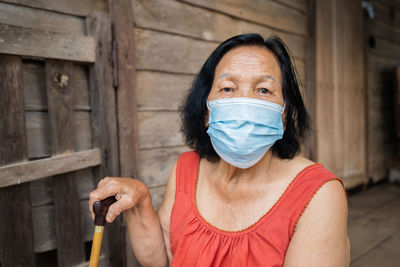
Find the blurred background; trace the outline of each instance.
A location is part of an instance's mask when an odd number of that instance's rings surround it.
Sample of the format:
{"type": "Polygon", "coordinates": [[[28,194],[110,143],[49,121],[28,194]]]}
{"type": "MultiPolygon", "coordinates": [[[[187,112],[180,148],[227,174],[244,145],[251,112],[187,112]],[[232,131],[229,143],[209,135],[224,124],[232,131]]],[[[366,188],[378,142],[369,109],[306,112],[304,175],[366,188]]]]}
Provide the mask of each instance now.
{"type": "MultiPolygon", "coordinates": [[[[305,102],[313,122],[313,132],[307,137],[302,154],[320,163],[343,179],[349,196],[349,233],[351,244],[351,266],[399,266],[400,258],[400,115],[400,0],[392,0],[176,0],[0,0],[0,211],[0,266],[87,266],[93,233],[93,224],[88,211],[88,194],[104,176],[134,177],[145,182],[151,190],[155,208],[161,203],[169,173],[180,153],[188,150],[179,131],[180,126],[178,110],[181,101],[203,63],[220,42],[234,35],[255,32],[267,37],[272,34],[280,36],[290,49],[298,73],[305,102]]],[[[138,266],[127,241],[121,215],[117,221],[107,226],[99,266],[138,266]]]]}

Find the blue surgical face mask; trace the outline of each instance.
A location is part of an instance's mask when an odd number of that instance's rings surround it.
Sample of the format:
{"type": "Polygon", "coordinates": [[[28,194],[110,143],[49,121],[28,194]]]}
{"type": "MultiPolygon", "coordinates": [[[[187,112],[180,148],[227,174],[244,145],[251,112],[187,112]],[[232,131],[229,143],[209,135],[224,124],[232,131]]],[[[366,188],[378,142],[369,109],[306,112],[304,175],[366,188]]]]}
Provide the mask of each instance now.
{"type": "Polygon", "coordinates": [[[272,146],[276,141],[282,138],[284,130],[283,129],[282,116],[284,109],[281,105],[262,100],[250,98],[227,98],[207,101],[207,106],[210,112],[209,119],[209,127],[207,131],[210,137],[213,146],[216,152],[223,160],[236,167],[245,169],[250,167],[257,163],[272,146]]]}

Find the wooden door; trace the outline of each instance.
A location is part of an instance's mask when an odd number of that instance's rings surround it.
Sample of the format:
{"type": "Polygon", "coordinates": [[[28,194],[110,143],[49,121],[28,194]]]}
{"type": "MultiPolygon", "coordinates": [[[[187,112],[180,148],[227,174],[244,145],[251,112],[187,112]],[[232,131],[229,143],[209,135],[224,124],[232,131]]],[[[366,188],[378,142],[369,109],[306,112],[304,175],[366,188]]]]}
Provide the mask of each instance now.
{"type": "Polygon", "coordinates": [[[367,182],[366,171],[366,133],[365,102],[365,77],[363,31],[363,13],[360,0],[330,0],[326,1],[315,1],[316,7],[316,92],[315,126],[316,130],[316,159],[321,162],[330,170],[343,179],[346,187],[353,187],[367,182]]]}
{"type": "MultiPolygon", "coordinates": [[[[58,266],[74,266],[88,260],[87,252],[93,233],[93,226],[87,206],[89,192],[93,190],[98,180],[107,175],[119,176],[119,160],[115,94],[112,73],[112,35],[108,1],[38,1],[10,0],[0,2],[0,207],[2,214],[0,221],[0,266],[33,266],[42,259],[42,255],[55,250],[58,266]]],[[[111,266],[125,266],[125,237],[120,217],[116,222],[106,228],[111,234],[110,242],[105,242],[106,254],[101,257],[104,263],[111,261],[111,266]]]]}

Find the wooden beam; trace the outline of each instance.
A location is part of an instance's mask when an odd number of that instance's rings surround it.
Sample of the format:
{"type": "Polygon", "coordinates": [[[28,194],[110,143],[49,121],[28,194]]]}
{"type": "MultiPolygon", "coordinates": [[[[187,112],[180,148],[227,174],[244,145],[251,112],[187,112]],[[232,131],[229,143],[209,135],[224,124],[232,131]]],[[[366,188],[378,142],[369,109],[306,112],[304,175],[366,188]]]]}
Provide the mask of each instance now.
{"type": "Polygon", "coordinates": [[[106,0],[56,0],[58,1],[50,0],[34,0],[36,1],[28,0],[0,0],[3,2],[13,3],[19,5],[31,7],[38,9],[60,12],[61,13],[71,14],[81,16],[87,16],[94,11],[108,13],[108,1],[106,0]]]}
{"type": "Polygon", "coordinates": [[[46,58],[86,62],[95,62],[95,42],[91,37],[45,31],[15,26],[0,24],[0,54],[7,54],[24,56],[46,58]]]}
{"type": "Polygon", "coordinates": [[[89,150],[73,153],[68,153],[51,157],[52,158],[31,161],[27,161],[5,165],[0,167],[0,188],[32,181],[46,177],[61,174],[95,166],[101,164],[101,155],[100,150],[96,148],[96,149],[89,150]]]}
{"type": "MultiPolygon", "coordinates": [[[[28,153],[24,112],[21,61],[19,57],[9,56],[0,56],[0,160],[0,166],[14,162],[22,161],[27,159],[28,153]]],[[[0,266],[35,266],[33,242],[32,218],[30,201],[30,188],[28,182],[25,185],[13,186],[0,189],[0,209],[2,213],[0,217],[0,266]]],[[[0,169],[0,175],[4,174],[0,169]]]]}
{"type": "MultiPolygon", "coordinates": [[[[57,244],[57,255],[59,266],[66,267],[83,262],[85,258],[83,238],[81,232],[80,204],[74,177],[74,173],[69,173],[57,175],[53,177],[55,221],[57,244]]],[[[69,152],[74,150],[73,130],[73,86],[71,86],[73,65],[72,63],[48,60],[46,63],[46,83],[50,124],[51,150],[53,155],[69,152]]]]}
{"type": "MultiPolygon", "coordinates": [[[[94,13],[87,18],[87,33],[96,40],[98,48],[96,52],[96,62],[90,67],[90,88],[92,112],[93,120],[92,124],[93,140],[93,145],[102,149],[103,153],[103,163],[99,168],[95,168],[95,185],[102,178],[106,176],[120,176],[119,165],[119,160],[117,122],[117,113],[115,89],[113,86],[112,51],[112,43],[111,22],[109,17],[98,13],[94,13]]],[[[104,247],[106,252],[109,256],[113,267],[122,266],[126,266],[125,245],[125,229],[122,216],[118,216],[114,222],[106,227],[104,238],[105,242],[104,247]]]]}

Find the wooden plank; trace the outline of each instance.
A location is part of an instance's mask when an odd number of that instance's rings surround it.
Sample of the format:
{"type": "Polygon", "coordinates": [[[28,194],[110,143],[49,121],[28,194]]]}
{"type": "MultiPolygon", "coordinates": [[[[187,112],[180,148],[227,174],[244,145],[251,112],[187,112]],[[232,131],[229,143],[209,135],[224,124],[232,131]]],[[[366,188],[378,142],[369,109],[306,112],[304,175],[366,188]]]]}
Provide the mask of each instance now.
{"type": "Polygon", "coordinates": [[[350,223],[348,229],[351,246],[351,260],[354,261],[378,245],[384,240],[388,238],[399,230],[400,220],[400,198],[398,197],[379,208],[357,220],[350,223]]]}
{"type": "MultiPolygon", "coordinates": [[[[35,253],[45,252],[50,250],[57,249],[56,226],[54,223],[55,215],[54,204],[49,204],[37,206],[32,208],[32,220],[34,232],[35,253]]],[[[88,209],[88,199],[84,199],[79,201],[80,209],[80,215],[77,216],[82,220],[82,225],[81,237],[83,241],[91,241],[93,236],[93,232],[94,224],[88,209]]]]}
{"type": "Polygon", "coordinates": [[[219,43],[235,35],[252,32],[258,33],[265,37],[275,34],[281,37],[286,43],[291,50],[294,56],[303,59],[305,58],[306,39],[302,36],[292,34],[257,24],[242,20],[242,18],[236,18],[207,9],[201,8],[194,5],[184,3],[176,1],[152,0],[145,1],[137,0],[133,0],[133,7],[135,26],[137,27],[188,36],[204,40],[213,41],[219,43]],[[185,21],[185,23],[180,22],[185,21]]]}
{"type": "Polygon", "coordinates": [[[90,116],[90,112],[86,111],[74,111],[73,114],[73,138],[75,147],[75,151],[82,151],[87,150],[92,148],[92,138],[91,131],[90,116]]]}
{"type": "Polygon", "coordinates": [[[377,20],[376,20],[371,23],[371,26],[367,28],[368,32],[368,34],[372,35],[376,38],[380,38],[396,43],[400,43],[400,27],[395,27],[394,25],[390,24],[377,20]]]}
{"type": "Polygon", "coordinates": [[[370,1],[372,2],[374,9],[375,19],[378,20],[385,22],[388,24],[394,25],[398,27],[400,26],[400,10],[396,9],[389,5],[386,5],[382,2],[375,0],[370,1]]]}
{"type": "MultiPolygon", "coordinates": [[[[219,44],[197,40],[190,38],[174,35],[139,29],[135,29],[136,59],[136,66],[137,70],[152,70],[172,73],[189,74],[197,74],[208,57],[219,44]],[[161,43],[165,44],[162,46],[158,45],[161,43]]],[[[304,61],[300,59],[295,59],[295,64],[301,80],[305,82],[305,66],[304,61]]]]}
{"type": "Polygon", "coordinates": [[[163,200],[166,187],[167,186],[160,186],[156,187],[153,187],[149,188],[150,193],[152,198],[152,203],[155,210],[157,210],[161,204],[163,200]]]}
{"type": "Polygon", "coordinates": [[[398,249],[400,246],[400,228],[399,230],[391,235],[391,236],[384,240],[370,251],[359,258],[351,262],[351,267],[373,267],[378,266],[384,264],[384,266],[397,266],[400,261],[400,254],[398,249]]]}
{"type": "Polygon", "coordinates": [[[95,62],[95,46],[93,38],[89,37],[69,34],[65,34],[47,31],[38,30],[8,25],[0,24],[0,53],[5,54],[19,55],[33,57],[50,58],[55,59],[70,60],[82,62],[95,62]]]}
{"type": "Polygon", "coordinates": [[[48,112],[26,112],[26,123],[27,131],[28,147],[28,151],[29,159],[35,159],[49,157],[51,156],[49,129],[48,112]]]}
{"type": "MultiPolygon", "coordinates": [[[[27,160],[28,155],[24,113],[21,60],[17,57],[7,56],[0,56],[0,121],[1,125],[0,130],[0,166],[15,162],[27,160]]],[[[13,186],[0,189],[0,208],[2,212],[0,219],[0,240],[2,240],[0,247],[0,265],[9,266],[35,266],[33,242],[33,236],[31,223],[32,217],[30,207],[30,197],[29,184],[25,184],[18,186],[13,186]]],[[[0,174],[4,174],[1,170],[0,174]]]]}
{"type": "MultiPolygon", "coordinates": [[[[116,97],[113,85],[111,58],[113,58],[112,51],[112,39],[110,18],[95,13],[87,18],[87,31],[89,35],[94,37],[98,46],[96,63],[89,69],[91,104],[93,117],[92,118],[92,126],[93,146],[102,148],[104,164],[95,170],[94,181],[95,185],[101,179],[106,176],[120,176],[119,163],[118,136],[116,97]]],[[[113,223],[106,228],[104,240],[106,240],[104,247],[111,260],[111,266],[126,266],[125,245],[125,230],[123,226],[123,219],[121,215],[113,223]]]]}
{"type": "MultiPolygon", "coordinates": [[[[23,60],[23,78],[25,101],[25,109],[28,111],[47,111],[47,100],[45,82],[45,73],[44,62],[40,60],[23,60]]],[[[71,82],[73,87],[75,88],[73,96],[73,110],[81,110],[90,111],[89,84],[88,70],[86,65],[78,64],[74,64],[72,74],[74,78],[71,82]]]]}
{"type": "Polygon", "coordinates": [[[297,9],[301,11],[306,12],[309,10],[307,4],[308,1],[302,0],[276,0],[276,1],[286,5],[297,9]]]}
{"type": "Polygon", "coordinates": [[[145,150],[141,150],[139,155],[141,159],[139,163],[140,175],[142,181],[149,187],[156,187],[166,185],[171,171],[174,165],[180,154],[191,149],[183,145],[182,147],[166,148],[145,150]]]}
{"type": "Polygon", "coordinates": [[[88,65],[78,64],[74,64],[73,69],[73,74],[74,80],[73,78],[72,83],[75,89],[74,91],[73,98],[73,106],[74,110],[85,110],[89,111],[91,109],[90,104],[89,81],[88,65]]]}
{"type": "Polygon", "coordinates": [[[135,48],[134,30],[132,26],[134,22],[132,15],[132,2],[129,0],[113,0],[112,6],[113,35],[115,39],[117,50],[117,58],[118,88],[117,92],[118,114],[119,143],[120,159],[120,167],[121,175],[125,177],[137,177],[138,172],[137,167],[139,149],[138,140],[137,98],[136,93],[135,48]]]}
{"type": "MultiPolygon", "coordinates": [[[[305,105],[311,120],[310,125],[312,129],[316,120],[316,96],[317,92],[316,85],[316,30],[315,26],[316,18],[315,12],[316,6],[315,0],[307,0],[308,18],[308,35],[307,39],[306,60],[305,69],[307,85],[306,84],[304,93],[302,93],[305,105]]],[[[317,135],[314,131],[310,131],[305,137],[304,144],[305,148],[304,155],[308,158],[312,160],[316,161],[317,156],[316,139],[317,135]]]]}
{"type": "Polygon", "coordinates": [[[192,4],[217,11],[240,19],[255,22],[267,26],[305,36],[307,34],[306,17],[304,13],[286,6],[279,3],[267,0],[261,1],[250,1],[244,2],[240,0],[227,1],[221,0],[180,0],[183,2],[192,4]]]}
{"type": "Polygon", "coordinates": [[[35,29],[44,30],[55,32],[75,34],[81,35],[85,35],[84,21],[83,18],[74,16],[57,13],[20,6],[13,4],[6,3],[0,2],[0,24],[5,24],[23,27],[27,27],[35,29]]]}
{"type": "Polygon", "coordinates": [[[316,1],[316,88],[318,88],[316,105],[317,153],[317,160],[324,163],[326,167],[344,179],[349,179],[349,183],[353,185],[354,177],[361,175],[359,171],[364,171],[363,181],[367,183],[366,174],[366,138],[365,97],[364,75],[365,71],[359,67],[364,65],[363,38],[359,29],[362,28],[363,18],[362,11],[359,7],[359,3],[353,2],[347,4],[342,0],[340,1],[316,1]],[[338,146],[339,142],[343,146],[338,146]]]}
{"type": "MultiPolygon", "coordinates": [[[[100,255],[99,258],[98,267],[108,267],[110,265],[109,260],[105,255],[100,255]]],[[[89,267],[89,262],[84,262],[86,263],[82,263],[74,266],[75,267],[89,267]]]]}
{"type": "MultiPolygon", "coordinates": [[[[138,177],[139,146],[138,141],[139,141],[138,132],[139,125],[137,115],[136,74],[136,65],[135,52],[136,47],[133,24],[134,24],[132,5],[132,0],[113,0],[111,3],[111,13],[113,28],[113,41],[116,46],[116,65],[113,70],[117,72],[117,92],[118,114],[118,127],[120,167],[120,175],[124,177],[138,177]]],[[[129,242],[124,244],[123,240],[127,237],[126,230],[115,224],[113,231],[113,236],[110,240],[111,253],[117,257],[121,257],[120,261],[112,260],[112,266],[128,266],[133,265],[133,251],[129,242]],[[118,234],[117,239],[114,237],[118,234]]]]}
{"type": "MultiPolygon", "coordinates": [[[[54,202],[53,194],[53,186],[52,177],[48,177],[37,180],[30,183],[31,197],[31,203],[32,207],[41,206],[55,203],[54,202]]],[[[78,196],[80,200],[87,199],[89,195],[89,193],[95,189],[95,186],[93,180],[93,168],[86,168],[74,172],[78,191],[78,196]]]]}
{"type": "Polygon", "coordinates": [[[184,75],[150,71],[137,71],[136,76],[137,100],[138,109],[141,111],[154,110],[166,110],[177,111],[182,101],[190,88],[195,76],[193,75],[184,75]]]}
{"type": "Polygon", "coordinates": [[[368,214],[378,209],[382,206],[396,198],[400,192],[398,188],[388,184],[383,184],[381,185],[376,185],[361,192],[350,196],[348,201],[349,209],[349,223],[352,223],[357,220],[361,219],[368,214]]]}
{"type": "Polygon", "coordinates": [[[86,16],[90,14],[90,13],[94,11],[106,13],[108,12],[108,0],[83,0],[85,1],[77,0],[60,0],[56,1],[48,0],[37,0],[33,1],[29,0],[0,0],[3,2],[13,3],[19,5],[32,7],[34,8],[47,10],[76,15],[81,16],[86,16]]]}
{"type": "Polygon", "coordinates": [[[182,136],[179,131],[180,129],[180,118],[178,112],[167,112],[148,111],[144,112],[138,112],[139,134],[139,149],[145,149],[166,147],[175,146],[183,146],[184,142],[182,136]]]}
{"type": "Polygon", "coordinates": [[[379,56],[391,58],[395,59],[400,60],[400,43],[397,43],[391,42],[387,40],[379,38],[375,38],[375,48],[370,48],[369,51],[372,54],[379,56]]]}
{"type": "MultiPolygon", "coordinates": [[[[59,266],[70,266],[74,264],[81,263],[84,259],[84,247],[81,232],[80,206],[73,172],[53,176],[56,237],[57,241],[57,255],[59,266]]],[[[73,111],[72,107],[73,93],[74,89],[70,82],[73,78],[72,73],[73,67],[72,63],[65,63],[50,60],[46,62],[46,83],[50,124],[51,148],[53,155],[63,154],[74,150],[73,129],[73,111]]]]}

